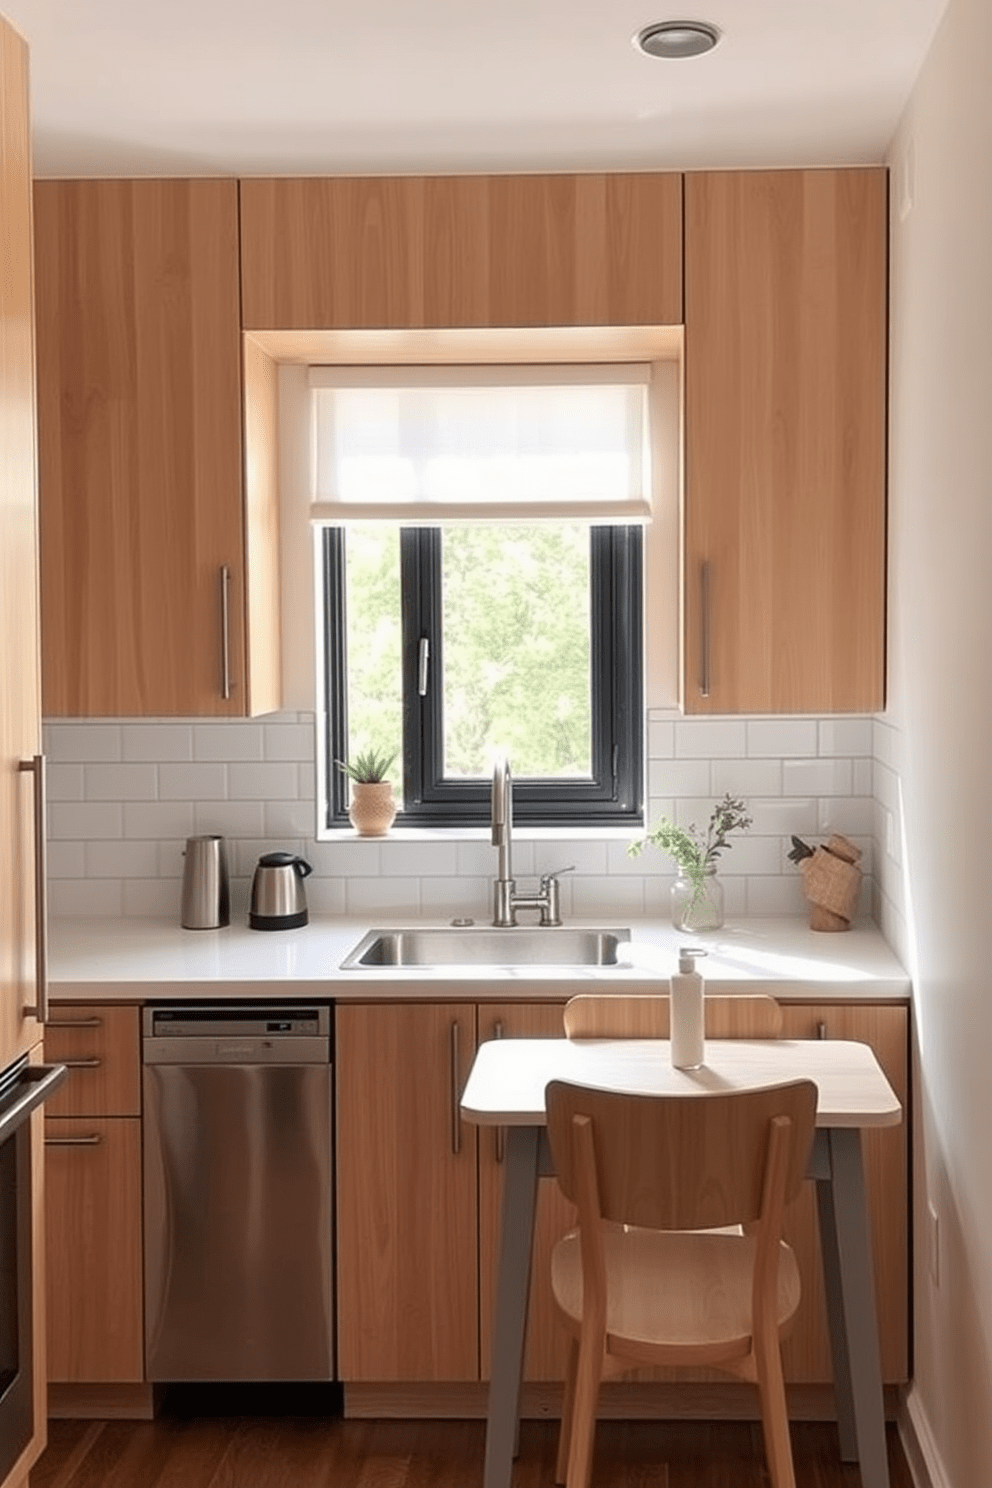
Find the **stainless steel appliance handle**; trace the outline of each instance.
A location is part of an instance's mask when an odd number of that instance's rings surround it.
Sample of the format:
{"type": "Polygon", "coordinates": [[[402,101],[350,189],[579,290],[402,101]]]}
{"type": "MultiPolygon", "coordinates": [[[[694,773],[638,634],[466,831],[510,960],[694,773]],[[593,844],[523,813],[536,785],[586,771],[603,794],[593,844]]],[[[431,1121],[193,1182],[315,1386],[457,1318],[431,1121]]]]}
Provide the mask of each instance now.
{"type": "Polygon", "coordinates": [[[47,1147],[93,1147],[101,1144],[103,1139],[101,1134],[93,1133],[84,1136],[62,1137],[54,1137],[46,1136],[43,1143],[47,1147]]]}
{"type": "Polygon", "coordinates": [[[701,565],[700,574],[701,636],[701,659],[700,696],[707,699],[710,694],[710,566],[709,561],[704,560],[701,565]]]}
{"type": "Polygon", "coordinates": [[[459,1082],[460,1060],[460,1025],[456,1019],[451,1025],[450,1034],[450,1079],[451,1101],[451,1147],[453,1155],[458,1156],[461,1151],[461,1127],[459,1082]]]}
{"type": "Polygon", "coordinates": [[[230,666],[230,612],[229,608],[230,568],[226,564],[221,566],[220,573],[221,603],[222,695],[225,700],[230,699],[232,690],[230,666]]]}
{"type": "Polygon", "coordinates": [[[25,1065],[19,1079],[26,1087],[0,1114],[0,1146],[19,1128],[27,1117],[48,1098],[65,1079],[67,1073],[63,1064],[51,1065],[25,1065]]]}
{"type": "Polygon", "coordinates": [[[35,1017],[40,1024],[47,1024],[49,1013],[48,980],[47,899],[47,841],[46,762],[43,754],[35,754],[32,759],[19,761],[19,771],[32,773],[34,782],[35,892],[36,1004],[24,1008],[25,1015],[35,1017]]]}

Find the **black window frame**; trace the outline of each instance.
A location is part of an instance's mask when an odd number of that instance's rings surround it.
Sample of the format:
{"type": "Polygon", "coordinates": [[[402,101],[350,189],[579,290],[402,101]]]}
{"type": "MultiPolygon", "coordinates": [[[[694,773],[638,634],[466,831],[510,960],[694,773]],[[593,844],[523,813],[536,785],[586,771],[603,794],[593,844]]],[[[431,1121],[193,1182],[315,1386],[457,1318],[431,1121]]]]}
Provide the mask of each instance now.
{"type": "MultiPolygon", "coordinates": [[[[514,777],[514,818],[517,825],[574,827],[594,825],[633,827],[643,824],[643,533],[639,525],[590,526],[590,576],[592,709],[592,771],[589,780],[514,777]]],[[[441,631],[441,527],[400,527],[403,718],[403,798],[395,825],[431,827],[481,826],[489,823],[491,781],[443,779],[443,678],[444,640],[441,631]],[[429,643],[428,685],[424,696],[419,693],[421,640],[429,643]]],[[[347,757],[347,717],[345,527],[326,527],[322,548],[328,828],[347,826],[347,781],[334,762],[347,757]]]]}

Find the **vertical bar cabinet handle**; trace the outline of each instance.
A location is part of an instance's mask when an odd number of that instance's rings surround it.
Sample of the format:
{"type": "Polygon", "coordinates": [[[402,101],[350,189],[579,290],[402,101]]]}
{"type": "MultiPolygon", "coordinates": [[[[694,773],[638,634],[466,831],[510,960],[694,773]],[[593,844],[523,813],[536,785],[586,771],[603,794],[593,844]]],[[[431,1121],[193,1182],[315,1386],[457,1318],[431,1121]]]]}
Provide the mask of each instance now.
{"type": "Polygon", "coordinates": [[[221,612],[222,696],[227,701],[231,696],[230,651],[230,617],[229,610],[230,568],[225,563],[220,570],[221,612]]]}
{"type": "Polygon", "coordinates": [[[461,1151],[461,1128],[459,1083],[460,1061],[460,1023],[456,1020],[451,1023],[450,1034],[450,1079],[451,1101],[451,1148],[453,1156],[458,1156],[461,1151]]]}
{"type": "Polygon", "coordinates": [[[701,659],[700,696],[707,699],[710,694],[710,567],[708,559],[701,562],[700,577],[701,641],[701,659]]]}
{"type": "MultiPolygon", "coordinates": [[[[504,1162],[505,1152],[506,1129],[503,1125],[495,1129],[495,1159],[498,1165],[504,1162]]],[[[494,1026],[493,1038],[500,1041],[504,1035],[504,1029],[502,1021],[497,1020],[494,1026]]]]}
{"type": "Polygon", "coordinates": [[[25,1015],[34,1016],[41,1025],[47,1023],[49,1012],[48,983],[47,898],[47,853],[46,762],[43,754],[35,754],[32,759],[19,761],[19,770],[33,774],[34,802],[35,871],[34,875],[35,897],[35,918],[36,1004],[24,1008],[25,1015]]]}

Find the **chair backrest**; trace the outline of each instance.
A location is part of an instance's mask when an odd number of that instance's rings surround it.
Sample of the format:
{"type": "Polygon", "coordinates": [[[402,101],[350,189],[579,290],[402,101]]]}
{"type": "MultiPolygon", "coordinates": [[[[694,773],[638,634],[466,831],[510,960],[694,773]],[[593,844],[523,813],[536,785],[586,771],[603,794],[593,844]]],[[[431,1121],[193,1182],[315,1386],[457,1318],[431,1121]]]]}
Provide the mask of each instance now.
{"type": "Polygon", "coordinates": [[[562,1081],[550,1082],[546,1092],[548,1130],[559,1184],[566,1197],[578,1203],[583,1179],[580,1133],[584,1118],[591,1132],[599,1210],[604,1219],[648,1228],[690,1230],[749,1223],[761,1217],[768,1152],[774,1123],[781,1117],[790,1125],[783,1198],[787,1204],[796,1196],[805,1174],[814,1128],[817,1094],[814,1082],[803,1080],[751,1090],[671,1096],[641,1095],[594,1089],[562,1081]]]}
{"type": "MultiPolygon", "coordinates": [[[[564,1010],[564,1031],[570,1039],[593,1038],[668,1038],[670,1029],[670,999],[667,994],[651,995],[606,993],[602,994],[579,994],[570,999],[564,1010]]],[[[782,1011],[777,1001],[768,994],[709,994],[704,995],[705,1035],[714,1038],[747,1038],[762,1039],[779,1037],[782,1029],[782,1011]]]]}

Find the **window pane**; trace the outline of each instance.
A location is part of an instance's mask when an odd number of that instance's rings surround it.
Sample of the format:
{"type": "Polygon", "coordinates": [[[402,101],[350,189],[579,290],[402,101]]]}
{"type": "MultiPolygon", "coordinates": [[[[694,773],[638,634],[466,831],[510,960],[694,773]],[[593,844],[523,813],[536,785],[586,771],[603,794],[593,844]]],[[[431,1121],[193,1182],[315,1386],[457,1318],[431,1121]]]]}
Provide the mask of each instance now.
{"type": "Polygon", "coordinates": [[[397,527],[369,523],[349,525],[345,538],[348,682],[348,757],[352,760],[361,752],[371,748],[388,753],[402,749],[402,694],[399,532],[397,527]]]}
{"type": "Polygon", "coordinates": [[[592,769],[591,702],[590,547],[589,526],[575,523],[558,525],[446,527],[442,529],[442,628],[444,651],[444,774],[446,778],[487,776],[491,770],[494,751],[505,750],[516,777],[589,778],[592,769]]]}

